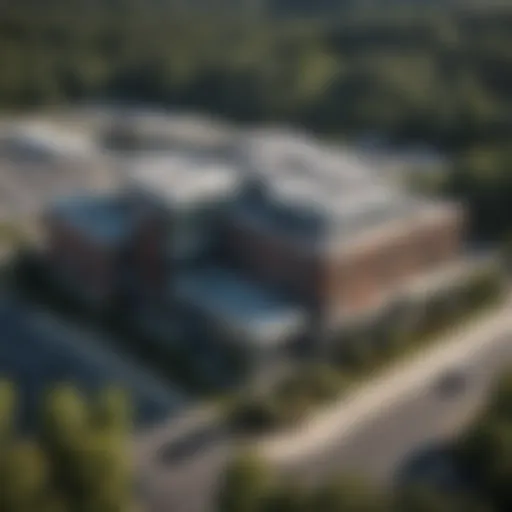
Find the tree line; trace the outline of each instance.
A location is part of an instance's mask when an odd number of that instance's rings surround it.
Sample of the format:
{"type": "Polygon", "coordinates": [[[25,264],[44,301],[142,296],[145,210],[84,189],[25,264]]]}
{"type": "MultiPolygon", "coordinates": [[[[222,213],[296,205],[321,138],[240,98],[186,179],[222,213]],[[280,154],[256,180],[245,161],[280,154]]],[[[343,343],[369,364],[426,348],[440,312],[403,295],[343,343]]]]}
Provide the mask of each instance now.
{"type": "Polygon", "coordinates": [[[215,9],[181,9],[178,2],[142,2],[138,0],[112,0],[108,2],[86,2],[79,0],[40,2],[4,0],[0,25],[0,109],[23,109],[92,101],[135,101],[147,104],[206,111],[241,122],[283,122],[300,125],[337,141],[375,133],[393,143],[424,141],[443,149],[455,160],[454,168],[437,187],[436,192],[465,200],[469,206],[474,234],[497,240],[510,235],[512,212],[509,200],[511,185],[508,171],[512,125],[512,6],[494,5],[483,10],[448,6],[442,8],[398,7],[339,10],[341,14],[306,20],[275,16],[239,16],[239,9],[249,11],[260,2],[243,2],[243,8],[225,0],[227,15],[215,15],[215,9]]]}
{"type": "Polygon", "coordinates": [[[143,10],[129,5],[138,3],[134,0],[118,0],[123,9],[73,11],[84,3],[77,0],[65,4],[55,0],[43,13],[23,3],[6,10],[0,21],[0,106],[15,108],[40,106],[91,99],[126,99],[203,109],[244,121],[280,120],[301,124],[338,138],[373,130],[395,139],[423,139],[447,147],[466,146],[471,143],[507,138],[510,133],[511,72],[512,9],[489,9],[484,12],[448,10],[402,15],[399,8],[391,15],[374,13],[337,16],[331,21],[277,21],[271,18],[253,19],[192,16],[150,6],[143,10]]]}
{"type": "Polygon", "coordinates": [[[134,481],[130,456],[131,407],[125,393],[113,388],[106,390],[95,400],[88,401],[72,386],[60,385],[49,391],[42,402],[38,425],[30,435],[21,435],[17,425],[17,411],[22,400],[11,381],[1,380],[0,385],[0,511],[9,512],[135,512],[134,481]]]}

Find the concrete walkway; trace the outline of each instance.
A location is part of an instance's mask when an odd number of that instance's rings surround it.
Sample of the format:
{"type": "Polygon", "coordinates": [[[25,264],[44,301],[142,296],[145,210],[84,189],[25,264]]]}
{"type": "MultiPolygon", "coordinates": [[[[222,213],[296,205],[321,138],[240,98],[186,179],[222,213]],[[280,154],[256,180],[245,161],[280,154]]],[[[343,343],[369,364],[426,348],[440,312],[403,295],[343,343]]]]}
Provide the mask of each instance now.
{"type": "Polygon", "coordinates": [[[351,432],[364,422],[370,421],[384,409],[406,398],[423,387],[430,385],[431,380],[444,371],[456,366],[464,365],[465,361],[475,357],[475,352],[483,351],[488,345],[493,343],[496,337],[510,333],[512,344],[512,295],[499,308],[476,318],[450,332],[444,341],[440,340],[435,345],[426,347],[412,359],[406,358],[352,392],[350,396],[311,418],[307,423],[293,431],[282,431],[257,442],[257,446],[263,455],[273,462],[289,464],[311,455],[319,450],[328,448],[330,442],[338,441],[351,432]]]}

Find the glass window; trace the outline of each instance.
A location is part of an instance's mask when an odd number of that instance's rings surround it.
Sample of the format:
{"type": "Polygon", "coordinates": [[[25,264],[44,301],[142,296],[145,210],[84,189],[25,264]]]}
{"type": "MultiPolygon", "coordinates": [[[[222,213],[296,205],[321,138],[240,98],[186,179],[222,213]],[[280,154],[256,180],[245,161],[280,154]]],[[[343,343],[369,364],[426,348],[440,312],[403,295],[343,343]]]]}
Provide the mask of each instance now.
{"type": "Polygon", "coordinates": [[[173,258],[182,259],[192,259],[200,256],[209,249],[210,244],[213,234],[213,229],[215,221],[215,211],[208,207],[191,212],[178,214],[174,220],[169,238],[170,251],[173,258]]]}

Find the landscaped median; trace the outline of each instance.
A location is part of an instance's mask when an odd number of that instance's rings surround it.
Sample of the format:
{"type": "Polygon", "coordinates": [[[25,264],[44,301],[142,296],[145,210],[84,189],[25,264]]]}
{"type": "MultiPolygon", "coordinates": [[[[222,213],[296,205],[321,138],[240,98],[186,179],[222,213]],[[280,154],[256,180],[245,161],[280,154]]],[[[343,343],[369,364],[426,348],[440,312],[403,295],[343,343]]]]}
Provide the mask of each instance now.
{"type": "Polygon", "coordinates": [[[492,266],[472,274],[463,285],[459,286],[457,297],[432,297],[424,306],[422,315],[415,323],[413,328],[402,329],[398,323],[372,327],[364,331],[353,332],[350,338],[346,334],[334,348],[327,362],[304,363],[271,392],[264,395],[256,395],[249,392],[238,395],[228,406],[228,416],[235,429],[245,434],[260,434],[296,426],[321,406],[325,406],[343,398],[348,391],[358,384],[402,359],[446,337],[453,330],[500,303],[505,292],[505,279],[498,267],[492,266]]]}

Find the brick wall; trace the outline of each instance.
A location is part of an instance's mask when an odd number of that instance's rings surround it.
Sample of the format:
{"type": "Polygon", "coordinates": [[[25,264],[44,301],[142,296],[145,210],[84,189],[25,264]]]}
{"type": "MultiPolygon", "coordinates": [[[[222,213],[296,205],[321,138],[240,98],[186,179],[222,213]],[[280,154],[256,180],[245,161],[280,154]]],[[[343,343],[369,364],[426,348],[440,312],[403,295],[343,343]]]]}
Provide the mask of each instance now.
{"type": "Polygon", "coordinates": [[[354,251],[347,255],[326,261],[322,269],[317,291],[318,297],[324,307],[334,315],[339,311],[360,311],[375,304],[391,290],[406,284],[413,277],[432,271],[459,257],[464,241],[464,215],[454,210],[443,217],[430,222],[421,222],[399,232],[393,237],[377,239],[375,243],[366,246],[359,251],[354,251]]]}
{"type": "Polygon", "coordinates": [[[166,247],[169,235],[166,222],[161,216],[156,214],[152,217],[149,217],[140,225],[135,237],[134,244],[134,270],[142,285],[146,291],[153,292],[159,292],[167,287],[167,254],[166,247]]]}
{"type": "Polygon", "coordinates": [[[417,224],[398,230],[393,236],[376,238],[374,243],[337,257],[323,258],[299,249],[286,241],[247,227],[231,225],[226,234],[227,250],[235,263],[256,278],[294,294],[319,310],[335,316],[339,311],[354,310],[360,311],[372,306],[392,288],[405,284],[411,278],[434,269],[458,257],[464,237],[465,217],[459,210],[450,211],[444,216],[426,221],[418,220],[417,224]]]}
{"type": "Polygon", "coordinates": [[[312,296],[314,290],[316,277],[316,266],[313,257],[305,252],[298,251],[296,247],[270,234],[246,227],[231,225],[226,228],[224,235],[225,240],[224,249],[232,262],[256,279],[306,300],[312,296]]]}

